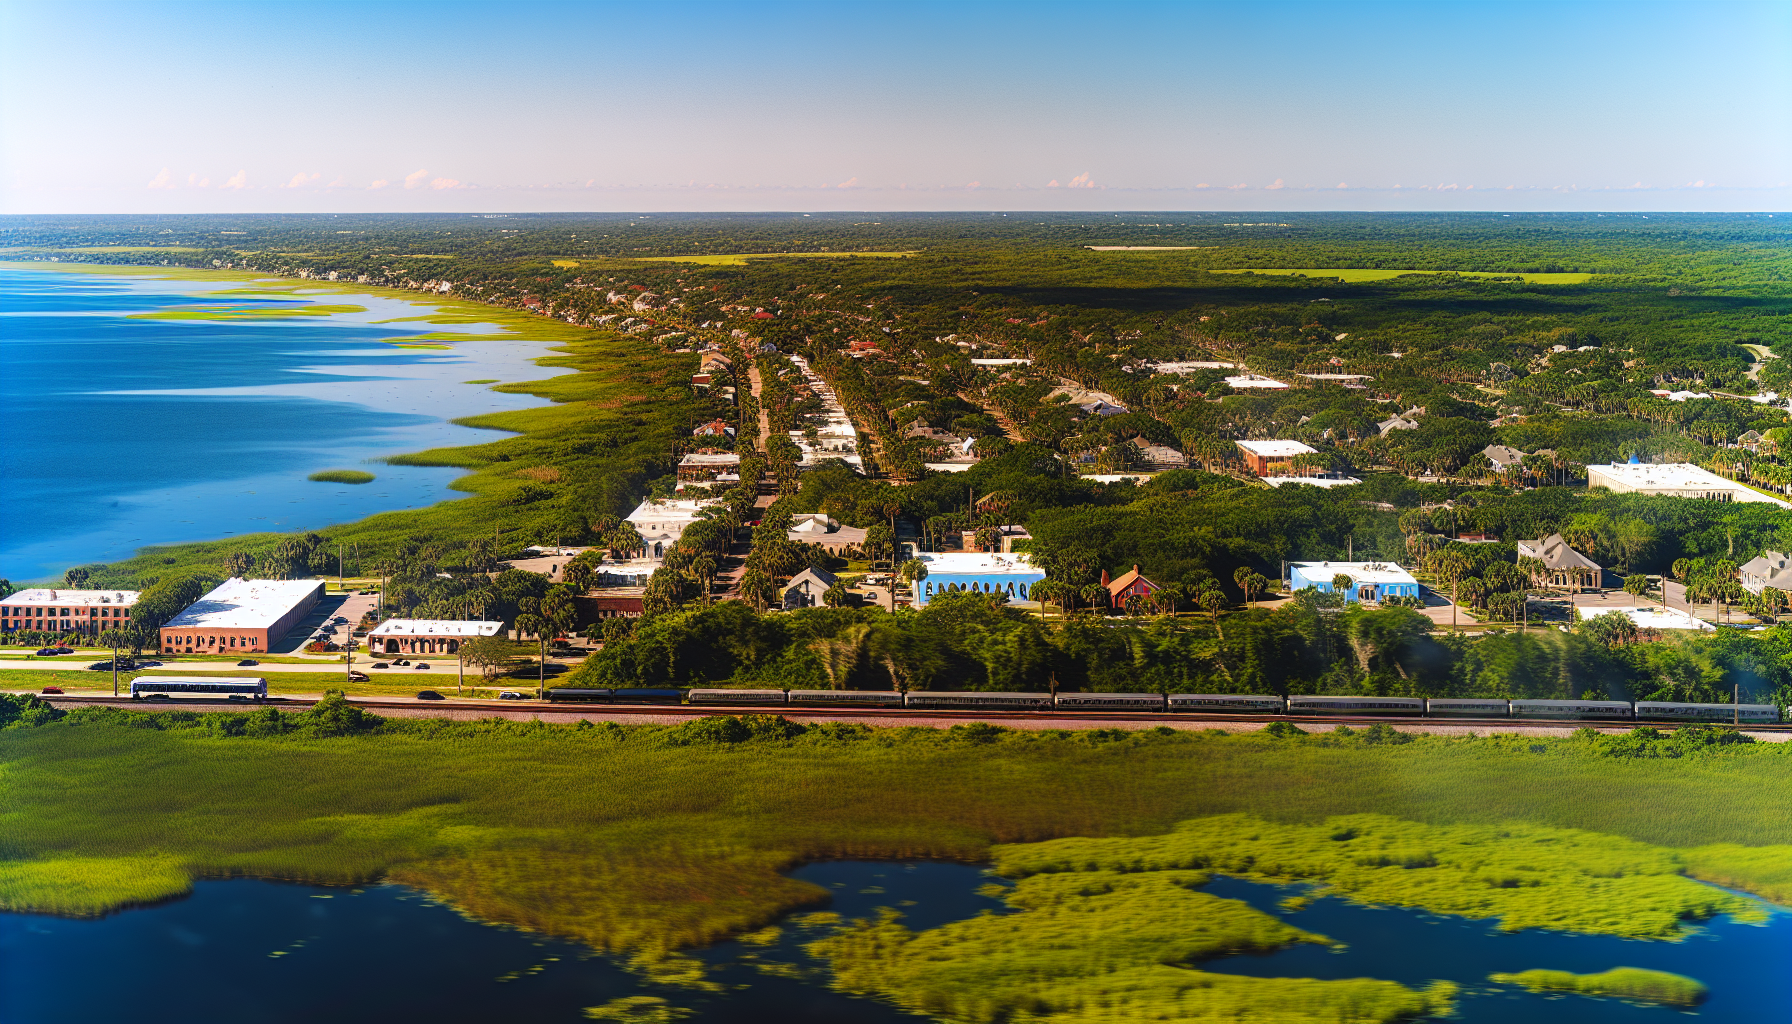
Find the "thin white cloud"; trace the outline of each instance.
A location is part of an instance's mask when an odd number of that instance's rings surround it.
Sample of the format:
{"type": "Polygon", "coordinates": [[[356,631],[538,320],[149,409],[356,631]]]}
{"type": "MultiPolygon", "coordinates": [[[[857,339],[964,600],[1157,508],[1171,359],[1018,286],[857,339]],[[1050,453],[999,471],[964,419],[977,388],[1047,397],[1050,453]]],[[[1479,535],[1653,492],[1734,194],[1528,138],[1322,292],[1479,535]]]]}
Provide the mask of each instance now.
{"type": "Polygon", "coordinates": [[[228,189],[235,189],[239,190],[247,187],[246,169],[240,169],[237,173],[226,180],[221,187],[228,189]]]}
{"type": "Polygon", "coordinates": [[[1341,190],[1348,188],[1347,183],[1340,181],[1336,187],[1341,190]]]}
{"type": "Polygon", "coordinates": [[[1053,179],[1048,182],[1046,187],[1051,188],[1056,188],[1061,187],[1059,181],[1053,179]]]}
{"type": "Polygon", "coordinates": [[[390,183],[390,182],[384,179],[377,179],[370,183],[369,188],[374,190],[386,188],[390,183]]]}
{"type": "Polygon", "coordinates": [[[1068,182],[1068,187],[1075,188],[1095,188],[1090,172],[1085,172],[1073,178],[1068,182]]]}
{"type": "Polygon", "coordinates": [[[404,187],[407,189],[413,189],[422,185],[428,174],[427,169],[419,169],[404,177],[404,187]]]}
{"type": "Polygon", "coordinates": [[[1284,179],[1278,178],[1271,185],[1267,186],[1267,190],[1278,190],[1284,188],[1284,179]]]}
{"type": "Polygon", "coordinates": [[[172,187],[170,183],[170,172],[169,168],[164,167],[156,176],[147,183],[146,187],[152,189],[164,189],[172,187]]]}
{"type": "Polygon", "coordinates": [[[847,180],[839,183],[836,187],[842,189],[846,189],[855,186],[858,182],[858,178],[855,175],[847,180]]]}
{"type": "MultiPolygon", "coordinates": [[[[453,189],[468,187],[458,180],[444,177],[438,177],[429,182],[429,187],[436,190],[453,189]]],[[[407,188],[412,187],[407,177],[407,188]]]]}

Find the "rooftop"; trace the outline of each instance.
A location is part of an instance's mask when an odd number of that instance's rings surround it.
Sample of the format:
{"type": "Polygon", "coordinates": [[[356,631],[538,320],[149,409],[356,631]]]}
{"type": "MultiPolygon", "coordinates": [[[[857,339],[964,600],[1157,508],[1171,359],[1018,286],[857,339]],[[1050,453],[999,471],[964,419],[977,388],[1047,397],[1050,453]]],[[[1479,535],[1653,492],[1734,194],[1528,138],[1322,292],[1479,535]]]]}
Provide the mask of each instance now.
{"type": "Polygon", "coordinates": [[[496,635],[503,627],[504,623],[495,621],[402,619],[388,619],[369,632],[369,636],[379,637],[390,636],[472,637],[496,635]]]}
{"type": "Polygon", "coordinates": [[[1285,485],[1306,485],[1326,489],[1359,484],[1363,481],[1359,478],[1344,476],[1315,476],[1303,477],[1273,476],[1262,478],[1262,482],[1272,487],[1279,487],[1285,485]]]}
{"type": "Polygon", "coordinates": [[[1385,584],[1390,583],[1416,583],[1414,577],[1404,569],[1391,562],[1370,562],[1322,561],[1318,562],[1291,562],[1289,567],[1301,570],[1301,575],[1308,579],[1323,579],[1329,581],[1331,577],[1341,573],[1350,576],[1357,583],[1385,584]]]}
{"type": "Polygon", "coordinates": [[[205,595],[166,624],[165,628],[224,628],[261,629],[273,627],[281,618],[322,589],[323,583],[316,580],[298,580],[284,581],[231,578],[205,595]]]}
{"type": "Polygon", "coordinates": [[[1646,463],[1617,463],[1605,465],[1588,465],[1589,484],[1600,485],[1590,477],[1596,473],[1627,487],[1640,491],[1675,491],[1692,490],[1729,492],[1737,502],[1768,502],[1784,507],[1792,507],[1788,502],[1773,497],[1689,463],[1650,464],[1646,463]]]}
{"type": "Polygon", "coordinates": [[[740,455],[728,452],[694,452],[685,455],[679,465],[738,465],[740,461],[740,455]]]}
{"type": "Polygon", "coordinates": [[[16,592],[0,600],[8,604],[30,605],[36,604],[80,606],[121,605],[132,605],[138,600],[139,591],[101,590],[81,590],[54,588],[33,588],[16,592]]]}
{"type": "Polygon", "coordinates": [[[930,576],[945,575],[992,575],[1007,574],[1040,576],[1044,573],[1032,565],[1027,554],[1011,554],[972,552],[945,552],[941,553],[924,553],[917,556],[927,568],[930,576]]]}
{"type": "Polygon", "coordinates": [[[1239,447],[1248,453],[1262,457],[1291,457],[1303,454],[1316,453],[1316,449],[1298,441],[1288,440],[1275,440],[1245,441],[1241,440],[1236,442],[1239,447]]]}

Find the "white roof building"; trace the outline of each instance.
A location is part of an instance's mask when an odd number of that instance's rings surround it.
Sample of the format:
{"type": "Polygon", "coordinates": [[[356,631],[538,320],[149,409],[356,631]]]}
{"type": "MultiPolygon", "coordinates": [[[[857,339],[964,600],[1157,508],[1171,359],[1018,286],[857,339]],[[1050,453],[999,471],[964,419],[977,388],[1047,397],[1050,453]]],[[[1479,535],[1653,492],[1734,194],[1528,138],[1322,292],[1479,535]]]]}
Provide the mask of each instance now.
{"type": "Polygon", "coordinates": [[[1262,482],[1272,487],[1280,487],[1286,485],[1304,485],[1318,487],[1324,489],[1360,484],[1362,479],[1340,475],[1316,475],[1303,477],[1275,476],[1261,478],[1262,482]]]}
{"type": "Polygon", "coordinates": [[[313,602],[322,591],[324,584],[316,580],[253,580],[233,578],[221,584],[167,623],[162,629],[273,629],[294,611],[313,602]]]}
{"type": "Polygon", "coordinates": [[[700,513],[703,509],[722,504],[722,499],[692,499],[645,500],[624,519],[636,529],[646,543],[649,552],[654,552],[657,546],[662,553],[678,541],[684,529],[701,518],[700,513]]]}
{"type": "Polygon", "coordinates": [[[1416,580],[1408,571],[1394,563],[1383,561],[1372,562],[1354,561],[1323,561],[1319,562],[1300,561],[1288,563],[1291,569],[1303,569],[1303,575],[1310,579],[1322,576],[1326,579],[1338,574],[1349,575],[1356,584],[1416,584],[1416,580]]]}
{"type": "Polygon", "coordinates": [[[1251,454],[1266,458],[1288,458],[1303,454],[1316,453],[1317,450],[1301,442],[1290,440],[1269,440],[1251,441],[1241,440],[1236,442],[1238,447],[1251,454]]]}
{"type": "Polygon", "coordinates": [[[116,590],[80,590],[56,588],[32,588],[19,591],[0,599],[0,604],[38,607],[51,606],[85,609],[109,605],[133,606],[139,598],[139,592],[116,590]]]}
{"type": "Polygon", "coordinates": [[[1225,383],[1235,389],[1285,389],[1291,386],[1286,383],[1255,374],[1245,374],[1225,377],[1225,383]]]}
{"type": "Polygon", "coordinates": [[[1792,503],[1770,496],[1691,464],[1682,463],[1660,464],[1628,463],[1586,466],[1589,487],[1606,487],[1615,492],[1628,492],[1738,502],[1767,502],[1783,508],[1792,508],[1792,503]]]}

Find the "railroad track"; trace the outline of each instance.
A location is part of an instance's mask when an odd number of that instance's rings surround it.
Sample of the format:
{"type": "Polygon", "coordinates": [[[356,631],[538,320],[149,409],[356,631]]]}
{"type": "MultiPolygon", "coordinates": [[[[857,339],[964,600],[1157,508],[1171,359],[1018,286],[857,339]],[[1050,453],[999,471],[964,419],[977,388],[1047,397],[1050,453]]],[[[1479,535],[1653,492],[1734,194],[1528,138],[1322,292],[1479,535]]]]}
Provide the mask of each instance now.
{"type": "MultiPolygon", "coordinates": [[[[1320,715],[1236,714],[1198,712],[1060,711],[1020,711],[854,707],[735,706],[642,704],[548,703],[534,701],[458,700],[426,701],[357,696],[350,701],[371,711],[480,711],[500,714],[539,713],[681,717],[711,715],[774,714],[793,719],[913,720],[918,718],[963,721],[1074,721],[1125,723],[1205,722],[1266,723],[1281,721],[1300,725],[1375,724],[1430,724],[1490,728],[1518,726],[1623,728],[1643,724],[1670,731],[1689,724],[1729,724],[1581,719],[1399,715],[1360,715],[1341,713],[1320,715]]],[[[272,697],[262,703],[198,697],[147,701],[104,695],[48,695],[44,699],[57,706],[109,706],[150,710],[241,711],[258,706],[274,706],[286,710],[303,710],[317,703],[314,699],[272,697]]],[[[1792,724],[1743,724],[1753,732],[1792,733],[1792,724]]]]}

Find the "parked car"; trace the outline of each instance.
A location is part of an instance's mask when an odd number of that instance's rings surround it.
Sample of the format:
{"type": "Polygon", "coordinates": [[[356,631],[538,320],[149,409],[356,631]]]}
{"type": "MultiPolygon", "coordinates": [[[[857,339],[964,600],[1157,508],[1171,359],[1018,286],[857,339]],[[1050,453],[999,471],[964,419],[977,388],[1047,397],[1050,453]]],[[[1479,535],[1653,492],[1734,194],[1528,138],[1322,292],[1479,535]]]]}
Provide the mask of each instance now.
{"type": "Polygon", "coordinates": [[[46,686],[42,688],[41,693],[46,694],[54,694],[59,695],[65,693],[60,687],[54,686],[46,686]]]}
{"type": "Polygon", "coordinates": [[[255,659],[242,659],[237,662],[238,667],[249,667],[256,666],[260,663],[255,659]]]}
{"type": "Polygon", "coordinates": [[[64,646],[58,646],[54,651],[55,654],[71,654],[75,652],[72,648],[64,646]]]}
{"type": "MultiPolygon", "coordinates": [[[[87,669],[97,671],[112,671],[114,667],[113,661],[102,661],[89,664],[87,669]]],[[[118,671],[133,671],[137,666],[129,660],[120,660],[117,665],[118,671]]]]}
{"type": "Polygon", "coordinates": [[[55,656],[61,652],[55,648],[45,647],[36,651],[36,656],[55,656]]]}
{"type": "Polygon", "coordinates": [[[378,670],[391,668],[386,662],[380,662],[372,664],[371,668],[378,670]]]}
{"type": "Polygon", "coordinates": [[[432,667],[426,662],[419,662],[414,665],[415,670],[427,670],[432,667]]]}
{"type": "Polygon", "coordinates": [[[351,671],[346,675],[349,682],[369,682],[369,678],[365,673],[351,671]]]}
{"type": "Polygon", "coordinates": [[[431,690],[422,690],[417,695],[417,699],[422,700],[444,700],[445,698],[438,692],[431,690]]]}
{"type": "Polygon", "coordinates": [[[504,700],[521,700],[526,698],[519,692],[506,690],[499,693],[499,699],[504,700]]]}
{"type": "Polygon", "coordinates": [[[135,662],[136,666],[141,668],[160,667],[162,663],[155,660],[143,660],[145,661],[135,662]]]}

